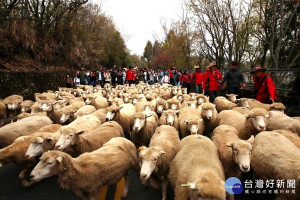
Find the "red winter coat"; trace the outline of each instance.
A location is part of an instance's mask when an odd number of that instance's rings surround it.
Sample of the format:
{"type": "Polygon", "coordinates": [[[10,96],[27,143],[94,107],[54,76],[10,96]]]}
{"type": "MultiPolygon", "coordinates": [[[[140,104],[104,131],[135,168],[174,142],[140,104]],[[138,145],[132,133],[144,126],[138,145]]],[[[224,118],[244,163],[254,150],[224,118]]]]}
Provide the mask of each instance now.
{"type": "Polygon", "coordinates": [[[192,81],[192,75],[189,73],[184,74],[184,72],[181,76],[181,81],[185,83],[191,83],[192,81]]]}
{"type": "Polygon", "coordinates": [[[203,83],[202,88],[204,92],[206,88],[210,91],[219,91],[220,87],[220,83],[222,79],[222,76],[219,70],[216,70],[212,72],[210,71],[206,71],[203,76],[203,83]]]}
{"type": "Polygon", "coordinates": [[[203,75],[202,71],[198,71],[200,72],[194,72],[192,76],[192,79],[196,78],[195,79],[195,84],[198,85],[202,84],[203,80],[203,75]]]}
{"type": "Polygon", "coordinates": [[[277,92],[275,88],[275,86],[270,74],[263,73],[259,78],[255,76],[253,78],[255,90],[257,91],[256,97],[256,101],[257,100],[263,103],[266,103],[270,101],[270,98],[274,99],[272,100],[277,100],[277,92]]]}
{"type": "Polygon", "coordinates": [[[130,81],[135,80],[135,76],[134,71],[130,69],[130,70],[127,71],[126,76],[126,80],[130,81]]]}

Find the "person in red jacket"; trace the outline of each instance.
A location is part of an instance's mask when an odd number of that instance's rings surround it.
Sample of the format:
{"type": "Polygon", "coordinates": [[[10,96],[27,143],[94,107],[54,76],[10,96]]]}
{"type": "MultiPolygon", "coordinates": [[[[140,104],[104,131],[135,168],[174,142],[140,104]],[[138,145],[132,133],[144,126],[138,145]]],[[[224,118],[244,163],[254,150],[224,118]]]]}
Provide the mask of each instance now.
{"type": "Polygon", "coordinates": [[[261,65],[255,65],[251,73],[254,74],[253,80],[254,82],[254,87],[256,95],[256,100],[257,100],[263,103],[274,103],[275,100],[277,100],[277,92],[275,88],[275,86],[270,74],[265,73],[266,69],[264,67],[263,69],[261,65]]]}
{"type": "Polygon", "coordinates": [[[199,94],[200,92],[200,88],[202,88],[203,75],[202,71],[201,71],[199,66],[195,66],[195,70],[197,70],[193,73],[192,78],[193,82],[194,80],[195,88],[195,92],[199,94]]]}
{"type": "Polygon", "coordinates": [[[129,66],[129,69],[126,73],[126,79],[124,80],[128,81],[128,84],[133,84],[135,80],[135,74],[133,70],[132,71],[132,66],[129,66]]]}
{"type": "Polygon", "coordinates": [[[187,88],[187,92],[188,94],[190,93],[190,89],[192,80],[192,76],[188,71],[186,68],[184,72],[181,76],[181,80],[183,83],[182,87],[185,88],[187,88]]]}
{"type": "Polygon", "coordinates": [[[219,96],[220,83],[222,79],[222,76],[216,65],[212,63],[210,63],[208,67],[207,65],[206,71],[203,76],[203,81],[202,88],[205,94],[209,96],[210,97],[209,100],[213,103],[216,97],[219,96]]]}

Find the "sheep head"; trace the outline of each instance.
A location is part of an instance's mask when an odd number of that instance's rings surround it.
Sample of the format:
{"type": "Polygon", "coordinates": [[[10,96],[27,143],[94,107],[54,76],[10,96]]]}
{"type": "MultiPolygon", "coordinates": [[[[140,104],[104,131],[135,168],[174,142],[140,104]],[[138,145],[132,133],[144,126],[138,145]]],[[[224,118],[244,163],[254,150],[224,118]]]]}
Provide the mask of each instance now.
{"type": "Polygon", "coordinates": [[[250,108],[250,106],[247,98],[239,98],[241,99],[236,99],[238,103],[237,105],[243,107],[250,108]]]}
{"type": "Polygon", "coordinates": [[[203,121],[203,119],[199,119],[193,118],[194,119],[185,120],[184,122],[186,123],[187,127],[187,128],[192,135],[197,134],[200,126],[201,121],[203,121]]]}
{"type": "Polygon", "coordinates": [[[64,158],[64,157],[60,155],[60,153],[63,154],[63,152],[53,151],[48,151],[50,152],[46,152],[41,156],[40,161],[35,167],[32,171],[30,175],[31,181],[35,182],[39,182],[41,180],[58,174],[60,171],[61,166],[60,165],[62,162],[64,158]]]}
{"type": "Polygon", "coordinates": [[[284,105],[284,104],[276,102],[270,105],[270,110],[273,111],[279,111],[284,113],[284,111],[286,108],[284,105]]]}
{"type": "Polygon", "coordinates": [[[122,105],[121,107],[114,106],[116,105],[113,105],[104,109],[107,111],[106,117],[106,121],[110,121],[114,119],[116,113],[121,109],[122,109],[122,105]]]}
{"type": "Polygon", "coordinates": [[[166,119],[167,125],[173,126],[176,116],[177,118],[177,113],[180,111],[178,110],[175,111],[175,110],[168,109],[170,110],[164,111],[162,112],[166,115],[166,119]]]}
{"type": "Polygon", "coordinates": [[[55,149],[60,150],[62,151],[68,147],[76,144],[78,138],[79,137],[77,136],[85,132],[83,131],[77,131],[68,128],[68,129],[60,129],[61,135],[59,139],[55,145],[55,149]]]}
{"type": "Polygon", "coordinates": [[[137,114],[136,112],[133,116],[134,118],[133,131],[138,132],[145,126],[147,119],[148,118],[152,116],[153,115],[149,113],[139,112],[137,114]]]}
{"type": "Polygon", "coordinates": [[[159,99],[156,104],[156,107],[157,113],[163,113],[161,112],[165,109],[166,103],[166,101],[162,99],[159,99]]]}
{"type": "Polygon", "coordinates": [[[144,146],[143,146],[138,149],[138,158],[139,156],[141,170],[140,171],[140,177],[142,180],[146,180],[151,176],[152,172],[157,170],[157,164],[162,155],[166,153],[162,150],[154,147],[150,148],[148,148],[144,146]]]}
{"type": "Polygon", "coordinates": [[[234,140],[226,143],[226,146],[232,148],[232,156],[233,160],[239,167],[242,172],[245,173],[250,171],[250,164],[252,148],[252,144],[254,140],[254,136],[253,135],[247,140],[234,140]]]}
{"type": "Polygon", "coordinates": [[[54,148],[54,145],[56,140],[53,134],[54,133],[42,132],[40,133],[35,133],[33,137],[31,138],[31,142],[25,154],[25,157],[28,159],[38,156],[45,152],[54,148]]]}
{"type": "Polygon", "coordinates": [[[201,114],[202,118],[209,120],[210,120],[214,117],[213,114],[214,116],[215,105],[211,103],[205,103],[205,105],[204,103],[202,107],[201,114]]]}
{"type": "Polygon", "coordinates": [[[228,98],[228,100],[234,103],[238,102],[237,101],[237,98],[235,98],[239,95],[233,94],[226,94],[226,95],[228,98]]]}
{"type": "Polygon", "coordinates": [[[256,130],[260,132],[263,131],[265,131],[267,126],[269,122],[269,113],[265,109],[259,108],[255,108],[251,110],[249,114],[243,115],[248,119],[246,120],[250,120],[251,123],[256,130]]]}

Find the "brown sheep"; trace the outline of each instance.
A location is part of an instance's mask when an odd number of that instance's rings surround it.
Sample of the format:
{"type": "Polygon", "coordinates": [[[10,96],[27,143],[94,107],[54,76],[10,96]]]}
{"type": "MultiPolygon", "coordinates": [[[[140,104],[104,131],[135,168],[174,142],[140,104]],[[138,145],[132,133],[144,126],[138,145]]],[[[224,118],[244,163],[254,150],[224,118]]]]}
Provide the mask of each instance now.
{"type": "Polygon", "coordinates": [[[209,101],[209,97],[206,97],[206,96],[202,94],[198,94],[195,99],[197,102],[198,106],[199,106],[203,103],[208,103],[209,101]]]}
{"type": "Polygon", "coordinates": [[[102,123],[104,123],[106,120],[107,110],[105,109],[99,109],[92,114],[97,117],[101,122],[102,123]]]}
{"type": "MultiPolygon", "coordinates": [[[[48,117],[54,122],[54,123],[59,124],[63,114],[64,113],[60,110],[62,109],[57,109],[54,107],[60,107],[61,104],[54,101],[42,101],[41,104],[42,102],[41,110],[46,112],[48,117]]],[[[75,108],[74,109],[75,111],[75,108]]]]}
{"type": "Polygon", "coordinates": [[[52,124],[52,121],[46,116],[32,116],[23,119],[11,124],[9,124],[5,126],[0,129],[0,148],[3,148],[9,145],[16,139],[21,136],[27,135],[32,133],[44,126],[52,124]]]}
{"type": "Polygon", "coordinates": [[[133,143],[126,139],[121,137],[117,137],[112,139],[99,149],[89,153],[85,153],[76,158],[73,158],[69,155],[63,152],[57,151],[52,151],[44,153],[40,159],[40,161],[31,173],[31,179],[36,182],[53,175],[58,175],[58,181],[62,188],[73,190],[80,198],[85,199],[94,200],[98,199],[98,194],[102,186],[107,185],[116,184],[125,175],[125,185],[122,198],[126,198],[129,187],[129,179],[128,170],[133,167],[136,168],[138,162],[136,149],[133,143]]]}
{"type": "MultiPolygon", "coordinates": [[[[296,194],[288,193],[278,194],[276,199],[283,199],[287,200],[292,199],[300,199],[300,193],[297,191],[300,191],[300,158],[300,150],[294,144],[281,134],[274,132],[265,131],[258,134],[255,138],[254,142],[252,146],[253,149],[251,159],[251,166],[254,173],[256,177],[265,180],[269,179],[278,180],[276,179],[285,180],[295,180],[295,187],[296,194]]],[[[282,191],[287,188],[287,184],[282,187],[282,191]]]]}
{"type": "Polygon", "coordinates": [[[30,100],[26,100],[24,101],[20,104],[21,108],[21,112],[25,112],[30,113],[31,111],[31,106],[32,106],[34,102],[30,100]]]}
{"type": "Polygon", "coordinates": [[[267,111],[271,111],[274,110],[284,112],[284,111],[286,108],[282,103],[276,102],[272,104],[264,104],[254,99],[248,99],[248,104],[249,102],[250,109],[257,108],[263,108],[267,110],[267,111]]]}
{"type": "Polygon", "coordinates": [[[153,179],[153,176],[161,177],[163,182],[162,185],[162,199],[165,200],[167,199],[167,190],[169,182],[168,177],[169,171],[169,167],[171,162],[179,150],[180,141],[177,130],[173,127],[167,125],[163,125],[157,128],[156,128],[155,132],[152,137],[148,148],[144,146],[140,147],[139,150],[138,156],[140,160],[141,166],[140,174],[140,178],[144,181],[153,179]]]}
{"type": "Polygon", "coordinates": [[[23,97],[19,95],[12,95],[7,97],[2,101],[2,102],[6,105],[9,112],[9,116],[12,123],[13,121],[13,117],[19,113],[20,113],[20,105],[23,101],[23,97]]]}
{"type": "Polygon", "coordinates": [[[225,179],[223,170],[222,165],[219,159],[218,154],[216,147],[210,139],[204,136],[195,135],[191,135],[184,138],[181,142],[181,148],[171,163],[170,168],[169,179],[172,185],[175,192],[175,200],[179,200],[196,199],[200,196],[204,199],[211,199],[226,200],[226,193],[224,185],[225,183],[225,179]],[[197,197],[193,196],[197,194],[197,197]]]}
{"type": "Polygon", "coordinates": [[[136,113],[133,115],[134,119],[134,121],[132,129],[131,139],[134,144],[138,146],[148,145],[153,134],[158,125],[158,117],[156,113],[152,111],[148,112],[140,112],[136,113]]]}
{"type": "Polygon", "coordinates": [[[218,114],[217,121],[217,125],[229,125],[234,127],[237,129],[239,138],[244,140],[248,139],[252,136],[250,135],[255,135],[262,131],[265,131],[269,123],[269,112],[262,108],[255,108],[250,111],[250,113],[245,116],[235,111],[229,110],[225,110],[218,114]]]}
{"type": "Polygon", "coordinates": [[[15,163],[25,168],[19,174],[19,178],[24,186],[30,186],[31,184],[30,182],[26,181],[25,177],[25,173],[28,171],[32,170],[36,163],[36,160],[32,158],[33,159],[26,159],[24,156],[27,149],[29,147],[32,136],[38,132],[48,132],[53,134],[55,132],[61,127],[61,125],[55,124],[50,124],[52,125],[47,125],[41,128],[34,133],[24,136],[22,136],[13,141],[13,143],[6,147],[0,150],[0,165],[8,164],[9,163],[15,163]]]}
{"type": "Polygon", "coordinates": [[[123,129],[122,128],[117,122],[113,121],[110,122],[106,122],[95,129],[94,130],[85,132],[86,131],[81,131],[74,133],[65,133],[61,134],[61,135],[55,146],[55,149],[63,151],[67,148],[69,147],[73,149],[76,156],[83,154],[81,153],[90,152],[100,148],[101,147],[112,138],[115,137],[124,137],[123,129]]]}
{"type": "Polygon", "coordinates": [[[159,125],[168,125],[173,126],[178,132],[179,130],[179,124],[177,114],[180,111],[176,111],[169,109],[170,110],[163,111],[163,112],[159,120],[159,125]]]}
{"type": "Polygon", "coordinates": [[[174,110],[178,110],[181,109],[181,104],[179,100],[172,98],[174,99],[171,99],[167,100],[167,108],[174,110]]]}
{"type": "Polygon", "coordinates": [[[68,122],[72,122],[75,118],[74,113],[79,109],[84,106],[85,106],[85,103],[83,102],[76,102],[70,105],[66,106],[59,110],[62,114],[60,121],[61,124],[66,123],[68,120],[68,122]]]}
{"type": "Polygon", "coordinates": [[[216,109],[214,104],[207,102],[209,103],[203,103],[201,106],[201,116],[204,121],[205,127],[205,132],[208,136],[214,130],[217,125],[217,119],[218,113],[216,109]]]}
{"type": "Polygon", "coordinates": [[[218,150],[221,161],[225,172],[226,178],[234,177],[241,178],[241,173],[245,173],[250,171],[250,160],[251,158],[252,144],[254,140],[254,136],[252,136],[247,140],[240,140],[237,134],[237,130],[234,127],[226,125],[221,125],[214,129],[213,134],[212,140],[216,146],[218,150]]]}
{"type": "Polygon", "coordinates": [[[163,99],[159,99],[157,100],[153,100],[152,104],[154,108],[154,112],[156,112],[158,116],[161,116],[163,110],[167,110],[168,109],[167,102],[163,99]]]}
{"type": "Polygon", "coordinates": [[[86,104],[89,105],[93,105],[97,110],[99,109],[106,108],[110,105],[109,104],[106,98],[104,97],[98,97],[94,98],[90,97],[86,99],[86,104]]]}

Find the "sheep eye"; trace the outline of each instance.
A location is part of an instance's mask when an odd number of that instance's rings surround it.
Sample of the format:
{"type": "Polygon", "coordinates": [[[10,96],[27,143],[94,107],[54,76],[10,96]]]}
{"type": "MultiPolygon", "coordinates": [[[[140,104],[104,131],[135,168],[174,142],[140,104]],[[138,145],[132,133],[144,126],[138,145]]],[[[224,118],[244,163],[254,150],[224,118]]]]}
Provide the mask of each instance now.
{"type": "Polygon", "coordinates": [[[48,162],[47,165],[52,165],[53,162],[48,162]]]}
{"type": "Polygon", "coordinates": [[[154,158],[153,161],[156,162],[157,162],[158,158],[154,158]]]}
{"type": "Polygon", "coordinates": [[[72,134],[70,135],[69,136],[69,137],[73,137],[75,135],[72,134]]]}
{"type": "Polygon", "coordinates": [[[37,144],[41,145],[44,144],[42,143],[44,142],[41,142],[37,144]]]}

